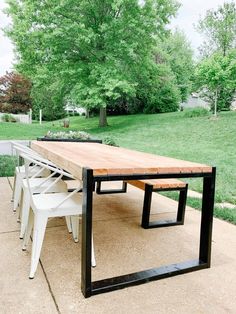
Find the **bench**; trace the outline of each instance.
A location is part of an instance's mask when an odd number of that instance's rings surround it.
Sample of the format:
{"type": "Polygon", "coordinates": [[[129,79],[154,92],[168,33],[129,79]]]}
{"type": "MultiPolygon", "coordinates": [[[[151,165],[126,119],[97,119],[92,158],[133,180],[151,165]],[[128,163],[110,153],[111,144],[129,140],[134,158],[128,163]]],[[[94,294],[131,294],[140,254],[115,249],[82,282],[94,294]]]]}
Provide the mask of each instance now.
{"type": "Polygon", "coordinates": [[[143,209],[141,226],[146,229],[151,228],[164,227],[178,225],[184,225],[184,220],[186,203],[188,186],[185,182],[175,179],[150,179],[148,180],[139,180],[125,181],[128,183],[136,187],[145,191],[143,206],[143,209]],[[174,191],[172,190],[179,191],[179,200],[178,205],[177,216],[176,220],[170,220],[158,221],[150,222],[150,214],[151,206],[152,192],[169,191],[174,191]]]}

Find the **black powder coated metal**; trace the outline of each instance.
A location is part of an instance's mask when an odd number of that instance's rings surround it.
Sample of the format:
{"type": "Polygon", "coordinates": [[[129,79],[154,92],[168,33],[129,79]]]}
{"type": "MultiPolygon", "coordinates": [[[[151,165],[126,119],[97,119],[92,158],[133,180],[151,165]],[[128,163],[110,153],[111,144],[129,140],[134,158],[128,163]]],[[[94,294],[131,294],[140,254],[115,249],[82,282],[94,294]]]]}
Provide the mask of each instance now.
{"type": "Polygon", "coordinates": [[[184,223],[185,211],[187,195],[188,185],[187,183],[185,187],[174,188],[154,189],[152,185],[148,184],[145,184],[145,191],[143,207],[142,218],[141,226],[145,229],[154,228],[173,226],[179,225],[183,225],[184,223]],[[151,208],[152,192],[166,191],[170,191],[172,190],[179,191],[179,198],[177,215],[177,219],[175,220],[164,220],[160,221],[150,222],[150,212],[151,208]]]}
{"type": "Polygon", "coordinates": [[[102,181],[98,181],[97,183],[96,192],[98,194],[109,194],[126,193],[127,191],[127,183],[125,182],[122,183],[122,188],[120,189],[109,189],[101,190],[101,185],[102,181]]]}
{"type": "Polygon", "coordinates": [[[81,287],[84,297],[90,297],[90,296],[131,286],[177,275],[210,267],[211,257],[212,226],[213,220],[214,197],[215,189],[215,184],[216,168],[212,168],[212,173],[196,173],[154,174],[120,175],[98,176],[93,176],[93,170],[91,169],[85,168],[83,172],[84,191],[83,204],[82,231],[82,256],[81,287]],[[190,178],[193,177],[203,177],[203,190],[202,211],[201,220],[200,241],[199,258],[195,260],[165,266],[116,277],[101,280],[92,282],[91,277],[91,242],[92,220],[92,207],[94,182],[105,181],[136,180],[164,178],[190,178]]]}

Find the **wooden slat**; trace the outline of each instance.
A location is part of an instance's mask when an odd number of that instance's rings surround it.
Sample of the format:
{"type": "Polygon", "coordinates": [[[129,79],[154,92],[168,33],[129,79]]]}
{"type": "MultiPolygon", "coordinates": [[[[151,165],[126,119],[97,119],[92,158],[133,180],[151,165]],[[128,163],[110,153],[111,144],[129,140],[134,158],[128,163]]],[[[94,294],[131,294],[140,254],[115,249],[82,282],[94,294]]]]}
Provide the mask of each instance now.
{"type": "Polygon", "coordinates": [[[61,142],[43,142],[33,141],[31,145],[33,149],[71,173],[78,178],[82,178],[82,169],[85,167],[90,168],[94,170],[94,175],[109,175],[114,174],[118,175],[135,174],[154,174],[158,173],[162,174],[169,173],[193,173],[211,172],[213,168],[206,165],[160,156],[131,150],[119,147],[115,147],[96,143],[83,143],[61,142]]]}
{"type": "Polygon", "coordinates": [[[145,190],[145,184],[152,185],[154,189],[159,189],[178,188],[182,188],[186,187],[186,183],[182,181],[175,179],[150,179],[148,180],[139,180],[125,181],[128,183],[134,186],[143,190],[145,190]]]}

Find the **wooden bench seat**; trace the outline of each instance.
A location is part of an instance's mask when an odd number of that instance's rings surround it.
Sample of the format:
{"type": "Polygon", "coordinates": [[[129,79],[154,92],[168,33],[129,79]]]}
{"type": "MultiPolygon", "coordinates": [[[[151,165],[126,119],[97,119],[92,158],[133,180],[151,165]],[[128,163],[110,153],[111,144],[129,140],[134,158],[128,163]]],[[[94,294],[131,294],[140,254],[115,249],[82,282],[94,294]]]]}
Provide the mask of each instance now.
{"type": "Polygon", "coordinates": [[[186,204],[188,184],[182,181],[175,179],[150,179],[148,180],[138,180],[126,181],[126,183],[130,184],[136,187],[145,191],[144,198],[143,207],[142,220],[141,224],[144,229],[153,228],[164,227],[176,225],[183,225],[184,223],[185,210],[186,204]],[[179,200],[178,205],[177,216],[176,220],[172,220],[158,221],[150,222],[150,214],[151,206],[152,192],[170,191],[173,190],[179,191],[179,200]]]}

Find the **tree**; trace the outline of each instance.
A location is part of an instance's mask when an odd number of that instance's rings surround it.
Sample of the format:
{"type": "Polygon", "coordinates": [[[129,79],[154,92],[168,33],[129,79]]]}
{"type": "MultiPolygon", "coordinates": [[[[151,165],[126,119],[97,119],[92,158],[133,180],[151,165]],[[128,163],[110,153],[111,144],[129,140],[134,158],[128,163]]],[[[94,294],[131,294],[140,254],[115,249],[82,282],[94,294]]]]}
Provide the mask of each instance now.
{"type": "Polygon", "coordinates": [[[139,0],[108,0],[104,1],[90,0],[69,0],[65,1],[49,0],[39,1],[25,0],[8,0],[8,13],[12,19],[12,27],[8,28],[7,33],[15,44],[19,63],[18,68],[31,77],[33,81],[37,81],[39,69],[46,68],[51,75],[57,74],[70,84],[69,97],[75,102],[87,108],[100,108],[100,125],[104,127],[107,123],[106,118],[106,107],[125,95],[127,97],[135,95],[137,85],[136,74],[142,71],[151,58],[157,37],[164,33],[165,27],[171,16],[177,11],[177,6],[174,0],[145,0],[142,5],[139,0]]]}
{"type": "Polygon", "coordinates": [[[201,51],[204,56],[208,56],[215,52],[221,53],[225,57],[231,49],[236,48],[236,5],[234,1],[228,3],[226,2],[216,10],[208,10],[206,16],[199,21],[197,28],[197,30],[205,36],[206,40],[201,48],[201,51]]]}
{"type": "Polygon", "coordinates": [[[26,78],[20,74],[15,72],[6,73],[6,74],[0,78],[0,109],[2,112],[13,113],[24,113],[28,112],[31,107],[31,99],[30,95],[31,87],[31,81],[26,78]]]}
{"type": "Polygon", "coordinates": [[[219,54],[214,54],[210,57],[204,60],[197,66],[196,73],[196,82],[198,86],[203,92],[203,97],[210,103],[215,115],[216,115],[217,110],[221,110],[223,108],[229,108],[235,95],[236,89],[236,50],[231,50],[226,57],[219,54]]]}
{"type": "Polygon", "coordinates": [[[159,49],[156,53],[156,60],[157,64],[163,62],[168,64],[173,74],[176,79],[176,83],[180,93],[182,102],[186,101],[190,92],[192,84],[191,80],[194,67],[193,62],[193,52],[191,48],[190,43],[188,42],[184,33],[176,29],[175,32],[170,34],[162,40],[159,44],[159,49]]]}

